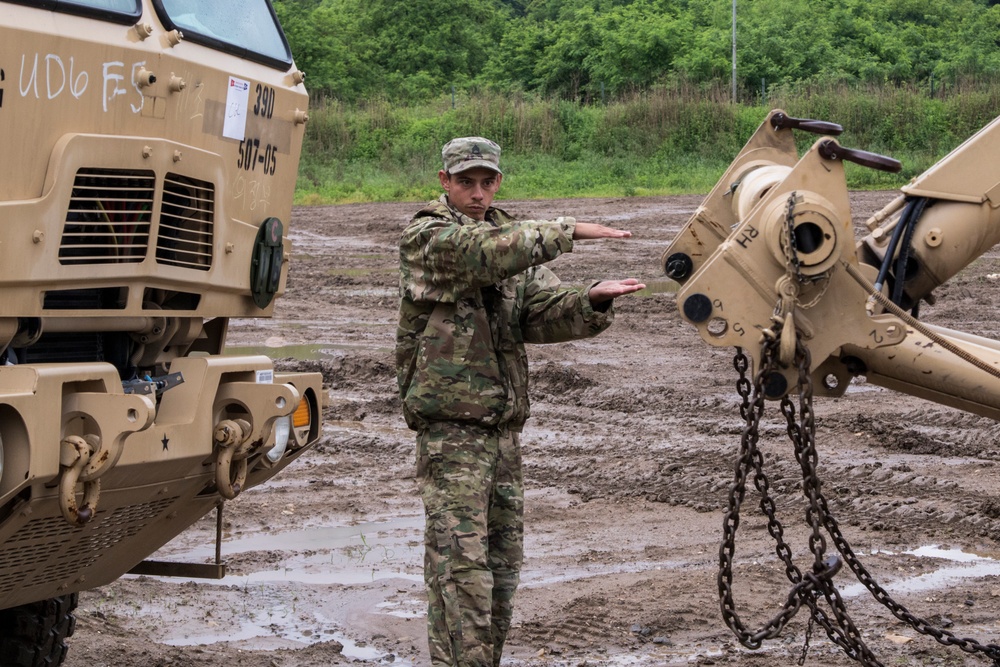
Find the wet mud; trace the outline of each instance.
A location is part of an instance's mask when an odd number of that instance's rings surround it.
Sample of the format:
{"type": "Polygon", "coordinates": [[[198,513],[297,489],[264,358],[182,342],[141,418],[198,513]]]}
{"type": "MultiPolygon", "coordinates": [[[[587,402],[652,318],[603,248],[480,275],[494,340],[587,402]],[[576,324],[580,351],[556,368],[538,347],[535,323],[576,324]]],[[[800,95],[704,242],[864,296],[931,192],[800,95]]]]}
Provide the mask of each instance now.
{"type": "MultiPolygon", "coordinates": [[[[551,265],[565,283],[637,276],[650,288],[618,303],[615,325],[594,340],[531,348],[533,416],[524,434],[526,486],[526,560],[504,666],[689,665],[779,666],[856,664],[800,611],[777,638],[752,652],[721,621],[718,577],[720,541],[742,426],[732,350],[708,347],[678,315],[672,286],[661,274],[659,255],[701,202],[700,196],[662,198],[504,202],[503,207],[524,218],[566,215],[632,230],[633,239],[583,243],[551,265]]],[[[129,576],[82,596],[67,667],[193,665],[293,667],[346,664],[425,665],[421,504],[415,491],[412,435],[400,418],[392,355],[396,310],[396,241],[417,203],[296,208],[291,225],[293,259],[287,291],[270,321],[233,320],[229,344],[235,352],[268,353],[281,368],[319,370],[329,390],[323,441],[269,485],[251,490],[225,506],[223,554],[230,574],[218,583],[129,576]]],[[[840,399],[816,399],[818,470],[824,493],[846,539],[872,576],[908,611],[958,637],[1000,644],[1000,429],[995,422],[870,385],[858,377],[840,399]]],[[[739,618],[754,631],[780,611],[791,586],[753,489],[747,492],[733,548],[733,593],[739,618]]],[[[990,665],[991,660],[923,636],[888,612],[845,567],[834,578],[861,637],[885,665],[990,665]]],[[[767,405],[760,444],[784,539],[799,569],[812,568],[801,473],[776,405],[767,405]]],[[[938,302],[920,313],[925,322],[995,338],[1000,311],[998,254],[993,250],[938,290],[938,302]]],[[[158,559],[206,561],[214,557],[215,517],[210,515],[163,549],[158,559]]],[[[851,193],[857,225],[893,198],[894,192],[851,193]]]]}

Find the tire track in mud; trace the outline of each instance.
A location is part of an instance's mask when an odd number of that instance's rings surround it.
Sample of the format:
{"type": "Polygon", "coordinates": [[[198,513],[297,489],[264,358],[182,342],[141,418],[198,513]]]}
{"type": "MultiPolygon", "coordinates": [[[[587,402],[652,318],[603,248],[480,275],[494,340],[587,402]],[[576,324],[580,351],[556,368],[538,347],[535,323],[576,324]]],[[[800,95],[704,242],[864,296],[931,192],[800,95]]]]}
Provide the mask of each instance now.
{"type": "MultiPolygon", "coordinates": [[[[688,397],[685,418],[670,418],[678,409],[678,390],[667,383],[646,385],[641,402],[634,387],[606,386],[600,367],[571,368],[551,363],[535,367],[535,421],[547,431],[540,443],[547,455],[529,462],[528,476],[544,484],[562,485],[582,500],[635,498],[708,512],[725,511],[743,424],[735,413],[735,393],[688,397]],[[549,404],[549,400],[588,408],[585,437],[572,433],[580,426],[565,418],[563,407],[549,404]]],[[[1000,430],[994,421],[948,409],[909,409],[898,414],[861,412],[818,416],[819,474],[833,514],[847,531],[879,533],[878,540],[900,540],[905,533],[925,534],[927,538],[1000,538],[1000,502],[995,497],[995,451],[984,449],[1000,430]],[[940,476],[922,470],[925,463],[937,468],[940,460],[931,457],[945,457],[950,463],[940,476]],[[832,448],[845,446],[846,461],[832,448]]],[[[765,454],[771,491],[780,513],[799,521],[805,510],[800,469],[791,452],[783,421],[761,423],[761,447],[765,454]]],[[[758,498],[750,483],[743,511],[755,511],[758,498]]]]}
{"type": "MultiPolygon", "coordinates": [[[[658,288],[616,304],[615,325],[593,340],[530,348],[532,417],[523,434],[526,489],[526,561],[504,667],[650,666],[704,664],[774,667],[797,664],[807,631],[802,614],[757,654],[740,647],[720,619],[717,582],[718,546],[743,425],[739,412],[731,350],[710,347],[680,318],[658,257],[702,199],[698,197],[504,203],[500,204],[523,218],[562,214],[628,229],[635,235],[627,242],[581,242],[551,268],[568,284],[632,275],[658,288]]],[[[273,320],[232,320],[229,339],[236,345],[274,344],[273,356],[291,357],[284,345],[323,346],[321,359],[279,359],[279,369],[320,371],[329,390],[324,441],[284,471],[274,485],[227,504],[227,529],[243,535],[335,525],[374,524],[388,517],[419,517],[420,503],[415,492],[413,438],[401,420],[392,353],[397,313],[397,238],[418,203],[296,208],[290,235],[294,246],[287,293],[277,302],[273,320]]],[[[940,560],[907,552],[935,543],[988,557],[1000,554],[1000,428],[996,423],[858,382],[840,399],[816,399],[819,474],[835,518],[876,579],[895,583],[942,569],[940,560]]],[[[354,662],[426,664],[422,618],[399,619],[369,607],[375,592],[420,610],[419,585],[386,584],[388,592],[371,583],[353,598],[347,586],[325,596],[354,600],[349,611],[331,611],[323,625],[369,647],[378,658],[352,659],[324,641],[269,652],[234,641],[203,647],[164,647],[124,609],[116,615],[91,592],[67,666],[181,664],[309,667],[354,662]]],[[[749,625],[761,623],[779,608],[789,587],[752,487],[743,502],[734,569],[737,602],[749,625]]],[[[931,620],[986,640],[996,637],[1000,605],[1000,579],[989,575],[899,595],[904,604],[931,620]]],[[[920,319],[987,337],[996,336],[998,252],[992,253],[936,291],[937,304],[925,307],[920,319]]],[[[810,563],[800,473],[777,405],[768,404],[760,442],[779,513],[798,564],[810,563]]],[[[984,665],[982,660],[916,637],[869,598],[859,595],[847,601],[853,617],[886,665],[984,665]],[[898,645],[886,636],[908,636],[898,645]]],[[[196,589],[143,580],[107,588],[127,604],[139,593],[156,596],[172,611],[156,621],[161,627],[178,626],[190,609],[211,610],[215,600],[196,589]]],[[[248,553],[232,563],[242,573],[303,557],[279,542],[272,550],[248,553]]],[[[815,629],[806,665],[855,665],[815,629]]],[[[859,228],[869,214],[891,200],[896,193],[850,193],[859,228]]],[[[215,527],[209,517],[197,528],[209,542],[215,527]]],[[[418,577],[419,555],[402,569],[418,577]]],[[[419,538],[406,550],[419,554],[419,538]]]]}

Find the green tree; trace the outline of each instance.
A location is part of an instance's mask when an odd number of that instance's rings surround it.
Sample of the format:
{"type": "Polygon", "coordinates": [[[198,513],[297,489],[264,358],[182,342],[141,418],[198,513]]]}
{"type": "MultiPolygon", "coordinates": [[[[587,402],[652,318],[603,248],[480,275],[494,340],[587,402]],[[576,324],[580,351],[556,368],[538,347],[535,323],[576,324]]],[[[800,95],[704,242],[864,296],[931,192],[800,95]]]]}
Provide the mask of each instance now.
{"type": "MultiPolygon", "coordinates": [[[[420,100],[479,85],[501,92],[528,91],[580,101],[594,100],[605,91],[611,96],[648,89],[663,81],[682,80],[710,86],[729,82],[731,72],[732,0],[411,0],[273,0],[300,68],[308,73],[307,85],[312,91],[350,101],[379,96],[392,100],[420,100]]],[[[737,73],[744,88],[756,90],[759,85],[847,82],[886,84],[1000,75],[1000,6],[993,0],[740,0],[737,19],[737,73]]]]}
{"type": "Polygon", "coordinates": [[[464,85],[478,74],[492,51],[497,47],[508,11],[498,0],[416,0],[404,3],[391,0],[275,0],[275,9],[288,37],[298,66],[307,73],[309,90],[348,100],[356,100],[375,95],[416,98],[439,94],[455,83],[464,85]]]}
{"type": "Polygon", "coordinates": [[[364,93],[375,77],[369,64],[359,57],[361,51],[357,48],[359,32],[357,19],[360,3],[356,0],[274,0],[274,8],[289,41],[297,67],[307,74],[306,85],[313,93],[333,95],[345,99],[355,99],[364,93]]]}
{"type": "Polygon", "coordinates": [[[362,57],[380,71],[384,78],[386,92],[421,97],[444,93],[452,84],[465,85],[479,73],[490,55],[499,45],[504,22],[508,17],[507,10],[496,0],[415,0],[403,3],[393,0],[369,0],[359,15],[359,33],[368,37],[362,57]],[[419,84],[407,87],[407,81],[419,84]]]}
{"type": "Polygon", "coordinates": [[[678,53],[683,50],[689,23],[679,18],[671,8],[648,0],[640,0],[632,4],[616,7],[596,17],[596,47],[584,57],[584,65],[592,80],[604,83],[614,92],[648,88],[673,70],[678,53]]]}

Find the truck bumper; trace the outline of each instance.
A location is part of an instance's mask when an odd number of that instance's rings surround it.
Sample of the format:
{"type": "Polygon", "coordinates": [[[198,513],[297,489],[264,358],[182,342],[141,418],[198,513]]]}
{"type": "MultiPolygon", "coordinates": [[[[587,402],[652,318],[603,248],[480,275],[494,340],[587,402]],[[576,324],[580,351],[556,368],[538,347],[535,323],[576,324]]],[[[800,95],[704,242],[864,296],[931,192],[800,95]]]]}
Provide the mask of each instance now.
{"type": "Polygon", "coordinates": [[[266,481],[313,445],[320,437],[323,400],[322,379],[320,373],[276,373],[268,357],[193,356],[175,359],[169,370],[182,375],[184,381],[156,397],[124,393],[115,367],[105,363],[21,365],[0,368],[0,445],[3,457],[0,478],[0,609],[111,583],[218,505],[224,498],[266,481]],[[220,433],[238,423],[236,442],[223,442],[220,433]],[[230,479],[240,479],[223,494],[230,479]],[[289,433],[284,447],[276,440],[289,433]]]}

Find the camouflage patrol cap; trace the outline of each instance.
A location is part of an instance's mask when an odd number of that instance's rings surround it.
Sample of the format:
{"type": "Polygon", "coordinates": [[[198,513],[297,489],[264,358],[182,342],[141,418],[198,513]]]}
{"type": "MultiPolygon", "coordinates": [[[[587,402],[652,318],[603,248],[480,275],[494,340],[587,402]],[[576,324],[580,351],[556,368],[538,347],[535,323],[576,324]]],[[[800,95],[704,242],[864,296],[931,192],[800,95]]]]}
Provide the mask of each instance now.
{"type": "Polygon", "coordinates": [[[495,143],[482,137],[466,137],[453,139],[443,146],[442,155],[445,173],[453,174],[479,167],[483,167],[502,174],[498,165],[501,148],[495,143]]]}

